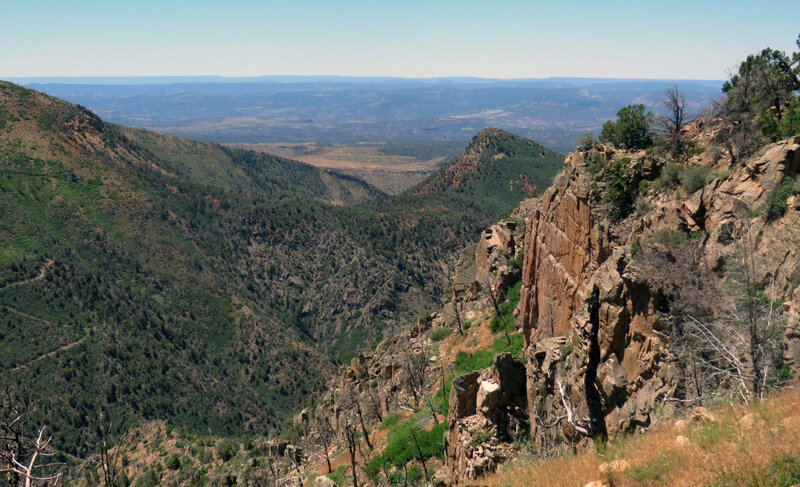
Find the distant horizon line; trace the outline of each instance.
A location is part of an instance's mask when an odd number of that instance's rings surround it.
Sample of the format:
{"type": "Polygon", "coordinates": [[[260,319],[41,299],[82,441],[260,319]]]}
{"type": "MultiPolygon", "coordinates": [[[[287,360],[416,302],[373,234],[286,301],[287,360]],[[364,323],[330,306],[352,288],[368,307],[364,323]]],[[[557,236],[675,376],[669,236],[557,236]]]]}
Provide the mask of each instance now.
{"type": "Polygon", "coordinates": [[[124,76],[40,76],[0,78],[19,84],[85,84],[89,83],[104,84],[157,84],[191,82],[213,82],[226,83],[268,81],[279,82],[315,82],[358,81],[362,82],[379,81],[446,81],[511,83],[518,82],[591,82],[597,83],[612,82],[668,82],[723,83],[724,79],[682,78],[580,77],[572,76],[555,76],[543,78],[528,77],[522,78],[499,78],[472,76],[443,76],[421,77],[386,76],[328,75],[268,75],[246,76],[202,75],[128,75],[124,76]]]}

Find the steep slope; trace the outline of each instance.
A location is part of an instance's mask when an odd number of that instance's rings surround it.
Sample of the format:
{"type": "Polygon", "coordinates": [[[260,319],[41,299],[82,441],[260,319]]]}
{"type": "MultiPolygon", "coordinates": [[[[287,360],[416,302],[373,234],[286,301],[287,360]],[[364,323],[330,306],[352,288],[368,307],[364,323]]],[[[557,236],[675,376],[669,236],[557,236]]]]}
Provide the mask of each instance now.
{"type": "MultiPolygon", "coordinates": [[[[540,197],[523,202],[510,219],[487,228],[479,241],[463,250],[452,279],[452,292],[439,309],[342,368],[316,406],[296,418],[293,441],[305,447],[306,462],[292,464],[287,478],[323,476],[340,479],[356,475],[366,486],[398,483],[446,485],[477,485],[502,462],[516,458],[561,456],[576,448],[603,445],[607,438],[624,445],[626,435],[690,413],[701,422],[710,418],[700,406],[756,397],[800,374],[800,289],[800,232],[800,136],[767,145],[747,159],[735,160],[724,147],[725,120],[700,121],[684,131],[693,148],[682,162],[656,151],[624,151],[603,144],[581,149],[566,157],[563,171],[540,197]],[[355,446],[369,453],[333,460],[333,473],[329,473],[325,452],[347,449],[347,430],[363,431],[355,446]]],[[[742,445],[755,445],[743,433],[760,415],[735,414],[709,429],[742,445]]],[[[643,474],[657,449],[641,462],[634,455],[625,470],[598,472],[622,484],[643,474]]],[[[675,447],[708,449],[704,429],[699,426],[675,447]]],[[[797,450],[773,450],[758,467],[767,469],[787,451],[796,463],[797,450]]],[[[589,455],[595,461],[616,459],[611,446],[589,455]]],[[[731,449],[707,458],[721,465],[731,449]]],[[[688,468],[698,468],[693,458],[679,455],[688,468]]],[[[778,427],[789,438],[796,439],[796,432],[778,427]]],[[[704,479],[729,478],[716,472],[704,479]]],[[[664,469],[665,478],[680,473],[664,469]]],[[[599,474],[594,468],[583,482],[599,474]]]]}
{"type": "Polygon", "coordinates": [[[8,83],[0,85],[0,344],[0,366],[7,370],[0,385],[20,397],[30,394],[39,405],[33,424],[49,423],[60,451],[81,457],[94,451],[100,410],[117,435],[137,420],[162,420],[189,431],[227,435],[274,431],[279,422],[321,387],[336,358],[345,360],[400,324],[435,306],[449,286],[446,281],[458,252],[494,216],[443,197],[435,204],[382,197],[357,205],[379,193],[364,183],[288,160],[109,125],[84,109],[8,83]]]}
{"type": "MultiPolygon", "coordinates": [[[[123,128],[106,124],[85,110],[12,85],[3,84],[0,98],[4,122],[0,133],[2,166],[0,236],[0,331],[2,338],[3,387],[34,398],[52,426],[59,445],[70,454],[83,455],[94,441],[90,430],[102,408],[118,429],[137,417],[168,418],[192,428],[222,432],[273,428],[298,399],[320,384],[328,358],[281,318],[282,309],[263,302],[257,280],[235,264],[248,252],[232,231],[229,218],[248,193],[221,189],[198,181],[183,164],[153,156],[156,151],[127,138],[123,128]],[[286,371],[295,364],[309,371],[302,378],[286,371]]],[[[331,196],[327,186],[313,183],[324,179],[317,170],[298,163],[254,155],[250,160],[235,161],[238,152],[226,152],[217,147],[158,137],[159,143],[191,147],[203,163],[194,163],[230,186],[242,185],[256,193],[280,196],[295,191],[323,199],[331,196]],[[270,164],[274,173],[285,170],[306,176],[295,181],[283,180],[259,169],[270,164]]],[[[342,179],[332,185],[361,191],[365,185],[342,179]]]]}

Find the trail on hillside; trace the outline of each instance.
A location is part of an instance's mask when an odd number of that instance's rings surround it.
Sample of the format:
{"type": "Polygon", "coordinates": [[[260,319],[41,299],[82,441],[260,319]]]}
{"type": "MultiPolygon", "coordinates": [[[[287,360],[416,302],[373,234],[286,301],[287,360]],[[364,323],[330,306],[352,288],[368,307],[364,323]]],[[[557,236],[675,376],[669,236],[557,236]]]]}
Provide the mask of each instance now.
{"type": "Polygon", "coordinates": [[[40,322],[49,326],[52,325],[51,322],[48,321],[23,312],[13,308],[6,305],[1,305],[2,308],[19,316],[36,321],[40,322]]]}
{"type": "Polygon", "coordinates": [[[23,369],[43,359],[51,357],[60,352],[68,350],[80,344],[86,340],[86,336],[76,341],[69,343],[29,361],[28,363],[19,365],[12,369],[11,368],[11,372],[15,372],[23,369]]]}
{"type": "Polygon", "coordinates": [[[31,283],[40,280],[44,278],[46,274],[46,270],[50,267],[55,263],[54,259],[50,258],[45,261],[40,269],[38,275],[32,278],[27,279],[7,284],[2,288],[0,290],[3,290],[8,288],[15,287],[31,283]]]}

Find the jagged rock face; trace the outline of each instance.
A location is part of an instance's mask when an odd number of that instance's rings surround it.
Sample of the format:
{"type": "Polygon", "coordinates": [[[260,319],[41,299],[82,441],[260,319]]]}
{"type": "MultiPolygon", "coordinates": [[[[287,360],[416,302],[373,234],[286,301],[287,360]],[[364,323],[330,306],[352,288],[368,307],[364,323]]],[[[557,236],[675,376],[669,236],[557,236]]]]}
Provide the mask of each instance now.
{"type": "MultiPolygon", "coordinates": [[[[572,408],[576,422],[587,416],[587,410],[582,376],[587,364],[587,297],[592,285],[600,287],[600,336],[601,360],[597,380],[609,435],[649,425],[652,412],[676,391],[677,372],[655,304],[655,293],[650,290],[645,276],[638,275],[628,245],[636,239],[646,239],[665,229],[704,232],[702,245],[708,269],[716,269],[733,256],[746,235],[753,239],[756,258],[762,262],[757,279],[774,284],[769,291],[774,299],[785,296],[800,276],[800,205],[790,198],[786,215],[780,221],[768,224],[763,218],[753,216],[786,176],[795,176],[800,168],[800,136],[767,147],[761,154],[750,159],[745,166],[730,166],[731,173],[690,195],[661,194],[648,200],[654,209],[641,218],[611,224],[589,194],[594,183],[585,166],[597,160],[616,160],[624,156],[632,157],[631,168],[646,174],[651,168],[644,153],[632,154],[603,147],[568,155],[563,171],[542,197],[526,223],[522,297],[519,318],[527,339],[527,392],[532,433],[541,442],[555,437],[577,439],[575,430],[563,421],[555,427],[552,420],[572,408]]],[[[800,294],[786,305],[789,309],[786,358],[790,365],[800,369],[800,294]]]]}
{"type": "Polygon", "coordinates": [[[787,322],[784,337],[786,348],[784,352],[784,360],[786,364],[793,372],[795,376],[800,369],[800,286],[793,293],[792,300],[784,303],[787,315],[787,322]]]}
{"type": "Polygon", "coordinates": [[[728,178],[718,179],[681,201],[662,201],[652,212],[634,224],[632,234],[645,239],[663,228],[682,228],[693,232],[704,231],[708,233],[704,250],[709,268],[716,269],[728,258],[732,256],[735,246],[731,245],[748,233],[751,239],[759,241],[755,249],[758,259],[762,260],[764,272],[756,278],[762,281],[775,280],[776,288],[771,291],[773,295],[785,295],[800,274],[798,252],[800,241],[800,218],[795,197],[791,199],[788,213],[779,224],[767,225],[763,219],[752,218],[750,214],[762,206],[770,193],[778,187],[785,176],[795,176],[800,168],[800,136],[767,146],[761,155],[751,158],[744,167],[737,167],[728,178]]]}
{"type": "MultiPolygon", "coordinates": [[[[583,301],[589,277],[607,255],[606,240],[603,230],[594,222],[589,201],[589,181],[585,172],[578,169],[586,165],[585,154],[578,152],[567,157],[564,169],[540,199],[540,203],[527,220],[524,246],[526,250],[523,268],[523,285],[521,301],[521,319],[526,338],[530,343],[541,337],[564,334],[573,314],[583,301]]],[[[599,153],[599,157],[606,157],[606,153],[599,153]]]]}
{"type": "Polygon", "coordinates": [[[513,220],[503,220],[491,226],[484,231],[479,242],[465,248],[461,253],[453,280],[453,293],[466,293],[466,300],[472,300],[476,299],[481,288],[487,285],[499,286],[504,289],[513,281],[519,277],[518,270],[509,266],[508,261],[515,258],[522,247],[517,237],[517,222],[513,220]],[[496,282],[490,282],[497,273],[496,282]]]}
{"type": "Polygon", "coordinates": [[[526,415],[525,376],[525,365],[513,358],[509,353],[496,356],[492,368],[481,373],[477,371],[455,378],[450,393],[450,407],[448,415],[448,430],[445,436],[445,462],[449,484],[456,485],[494,471],[498,465],[511,456],[513,449],[507,440],[526,435],[524,419],[526,415]]]}
{"type": "MultiPolygon", "coordinates": [[[[659,403],[674,392],[676,381],[673,359],[659,330],[659,316],[655,311],[652,297],[646,286],[638,282],[631,270],[629,253],[626,248],[618,248],[591,277],[600,289],[600,325],[598,341],[600,348],[600,364],[598,368],[597,385],[602,400],[605,423],[610,435],[648,426],[651,421],[650,415],[659,403]]],[[[583,376],[588,360],[588,316],[584,305],[576,313],[570,323],[570,336],[546,339],[531,344],[528,349],[528,385],[531,423],[534,436],[541,442],[547,440],[541,436],[548,434],[541,429],[565,410],[565,402],[572,407],[576,420],[584,418],[588,412],[583,384],[583,376]],[[557,387],[558,382],[563,386],[563,392],[557,387]]],[[[558,433],[567,438],[573,437],[574,433],[565,425],[558,433]]]]}

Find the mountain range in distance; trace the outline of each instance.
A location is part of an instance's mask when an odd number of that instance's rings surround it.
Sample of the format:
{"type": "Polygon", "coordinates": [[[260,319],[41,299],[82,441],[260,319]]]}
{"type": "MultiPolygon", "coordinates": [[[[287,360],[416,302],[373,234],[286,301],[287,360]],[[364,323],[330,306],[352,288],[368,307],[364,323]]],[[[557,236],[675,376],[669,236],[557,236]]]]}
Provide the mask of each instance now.
{"type": "Polygon", "coordinates": [[[573,78],[525,79],[442,78],[411,79],[402,78],[315,76],[273,76],[241,78],[175,76],[171,77],[59,78],[23,78],[14,81],[89,108],[108,121],[195,139],[223,143],[308,143],[327,144],[452,142],[463,147],[475,133],[487,126],[499,127],[532,139],[560,152],[572,150],[579,137],[586,132],[598,132],[603,122],[614,117],[619,107],[632,103],[640,103],[657,112],[665,90],[675,84],[685,93],[689,107],[696,111],[721,94],[722,81],[573,78]]]}

